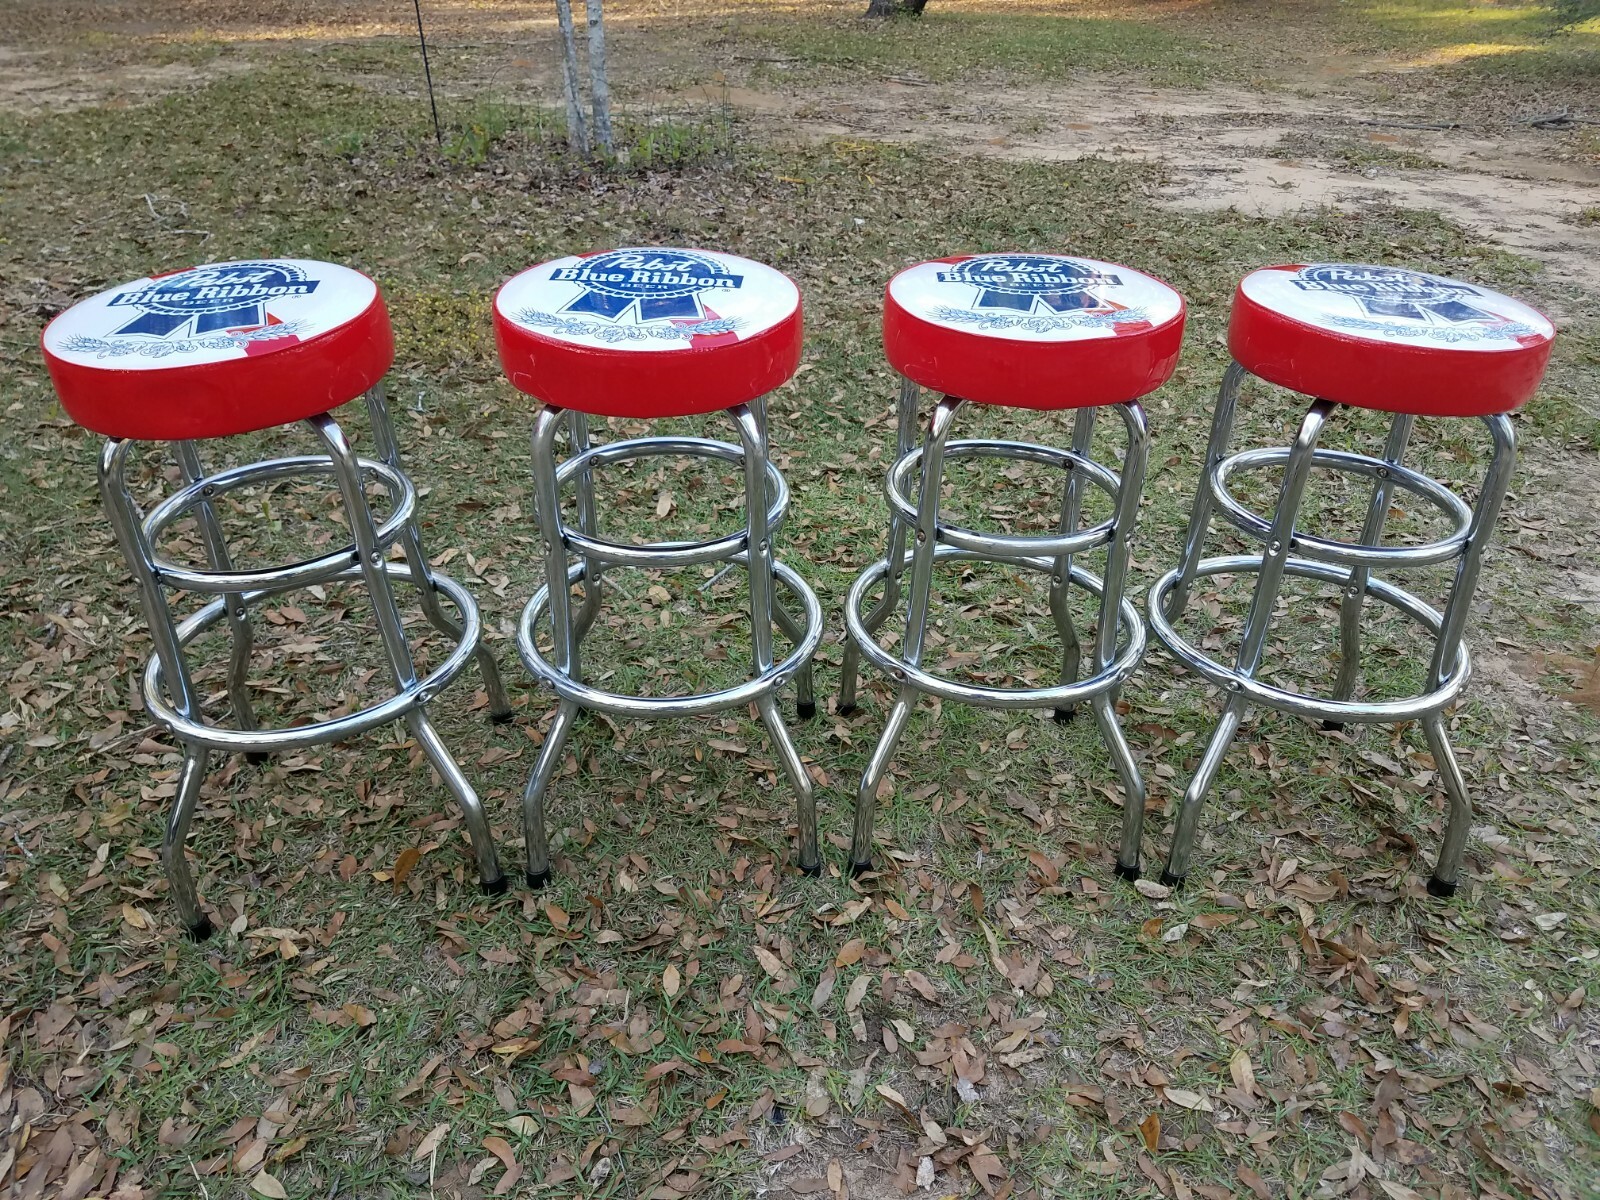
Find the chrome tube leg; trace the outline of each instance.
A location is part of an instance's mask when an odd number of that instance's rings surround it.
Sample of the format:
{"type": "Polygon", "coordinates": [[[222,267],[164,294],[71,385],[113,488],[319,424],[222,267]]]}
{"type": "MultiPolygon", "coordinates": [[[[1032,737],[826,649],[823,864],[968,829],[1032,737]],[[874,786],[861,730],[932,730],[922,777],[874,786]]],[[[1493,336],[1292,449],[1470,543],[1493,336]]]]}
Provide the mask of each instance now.
{"type": "MultiPolygon", "coordinates": [[[[583,579],[583,598],[575,623],[573,658],[568,669],[574,678],[582,679],[579,655],[582,642],[597,619],[601,606],[603,564],[597,559],[586,557],[583,579]]],[[[592,537],[597,534],[598,522],[592,471],[586,469],[578,474],[575,483],[578,528],[582,533],[592,537]]],[[[576,410],[568,410],[570,452],[577,455],[590,447],[588,415],[576,410]]]]}
{"type": "MultiPolygon", "coordinates": [[[[1352,699],[1360,672],[1361,620],[1370,571],[1365,565],[1352,568],[1341,597],[1340,614],[1340,665],[1332,698],[1341,702],[1352,699]]],[[[1392,477],[1382,470],[1375,484],[1360,540],[1363,545],[1375,546],[1380,543],[1391,503],[1394,486],[1392,477]]],[[[1384,462],[1394,466],[1400,465],[1415,424],[1415,416],[1408,414],[1397,414],[1392,421],[1384,453],[1384,462]]],[[[1324,730],[1343,729],[1343,722],[1323,720],[1324,730]]]]}
{"type": "MultiPolygon", "coordinates": [[[[127,564],[136,581],[142,609],[174,708],[186,719],[198,721],[201,716],[199,699],[191,680],[179,635],[154,565],[153,550],[145,534],[142,517],[125,483],[126,460],[134,442],[109,438],[102,450],[98,465],[98,478],[102,499],[127,564]]],[[[183,849],[210,757],[204,747],[185,745],[185,758],[163,841],[163,865],[181,921],[193,940],[204,940],[214,930],[209,919],[201,910],[183,849]]]]}
{"type": "MultiPolygon", "coordinates": [[[[1056,559],[1049,586],[1049,606],[1063,645],[1063,661],[1060,678],[1063,685],[1078,681],[1081,665],[1081,644],[1070,614],[1071,555],[1061,555],[1056,559]]],[[[1069,467],[1063,491],[1063,502],[1058,532],[1063,535],[1076,531],[1080,521],[1082,497],[1082,474],[1074,465],[1069,467]]],[[[1072,452],[1085,458],[1090,455],[1097,412],[1094,408],[1081,408],[1075,414],[1072,441],[1072,452]]],[[[1054,719],[1059,723],[1071,722],[1076,710],[1074,706],[1054,709],[1054,719]]]]}
{"type": "MultiPolygon", "coordinates": [[[[1115,662],[1120,636],[1120,607],[1125,587],[1148,459],[1149,437],[1148,423],[1140,405],[1131,402],[1121,406],[1127,437],[1114,519],[1114,532],[1108,551],[1104,588],[1098,618],[1093,668],[1097,674],[1115,662]]],[[[1130,880],[1138,878],[1146,788],[1116,715],[1117,688],[1108,688],[1091,701],[1096,721],[1124,787],[1123,826],[1115,873],[1130,880]]]]}
{"type": "MultiPolygon", "coordinates": [[[[814,717],[816,712],[814,688],[814,662],[808,658],[796,673],[796,717],[804,722],[814,717]]],[[[772,617],[791,641],[798,644],[803,635],[803,629],[785,607],[775,585],[772,591],[772,617]]],[[[771,446],[768,434],[768,407],[766,397],[761,397],[749,403],[750,410],[755,419],[764,446],[771,446]]],[[[763,503],[769,502],[770,498],[765,477],[762,486],[763,503]]]]}
{"type": "MultiPolygon", "coordinates": [[[[248,689],[248,674],[253,645],[253,630],[246,602],[241,593],[226,593],[224,597],[231,647],[228,681],[228,692],[235,722],[240,729],[250,731],[259,729],[248,689]]],[[[215,571],[224,572],[232,571],[232,562],[223,530],[209,497],[194,506],[209,562],[215,571]]],[[[197,447],[190,440],[171,443],[174,456],[186,481],[191,484],[201,482],[205,475],[197,447]]],[[[263,752],[246,753],[247,760],[256,763],[265,762],[269,756],[263,752]]]]}
{"type": "MultiPolygon", "coordinates": [[[[1502,414],[1484,418],[1492,439],[1494,448],[1443,617],[1428,678],[1430,690],[1442,685],[1455,667],[1483,563],[1515,468],[1516,434],[1509,417],[1502,414]]],[[[1429,893],[1440,898],[1454,895],[1459,885],[1459,874],[1470,827],[1472,808],[1465,782],[1449,742],[1442,712],[1423,719],[1424,734],[1443,781],[1449,804],[1447,825],[1435,869],[1427,884],[1429,893]]]]}
{"type": "Polygon", "coordinates": [[[1170,592],[1165,615],[1169,621],[1176,621],[1185,609],[1191,592],[1197,567],[1203,556],[1204,546],[1214,505],[1214,497],[1207,483],[1210,471],[1227,457],[1236,412],[1238,393],[1248,373],[1238,362],[1230,362],[1220,385],[1206,454],[1187,529],[1179,579],[1170,592]]]}
{"type": "MultiPolygon", "coordinates": [[[[920,665],[925,635],[938,535],[938,520],[944,449],[957,412],[965,401],[946,395],[934,410],[923,451],[905,635],[902,648],[903,660],[911,666],[920,665]]],[[[857,795],[851,853],[851,872],[859,874],[872,868],[872,848],[878,788],[888,770],[918,695],[915,687],[908,681],[902,682],[898,696],[862,778],[857,795]]]]}
{"type": "MultiPolygon", "coordinates": [[[[1318,399],[1309,408],[1290,450],[1235,667],[1235,674],[1253,679],[1261,659],[1286,564],[1292,549],[1295,524],[1310,474],[1314,452],[1321,430],[1336,404],[1318,399]]],[[[1170,886],[1180,886],[1186,876],[1203,800],[1240,725],[1247,706],[1242,694],[1233,690],[1200,764],[1185,793],[1177,820],[1167,863],[1160,881],[1170,886]]],[[[1201,492],[1210,493],[1209,468],[1200,483],[1201,492]]]]}
{"type": "MultiPolygon", "coordinates": [[[[412,657],[376,536],[376,528],[366,499],[360,463],[339,425],[326,413],[307,420],[328,448],[359,558],[363,577],[397,691],[404,693],[417,691],[418,682],[412,657]]],[[[507,888],[498,864],[481,801],[428,720],[425,712],[426,696],[407,716],[404,722],[461,807],[479,870],[481,887],[487,894],[498,894],[507,888]]],[[[419,591],[423,590],[422,580],[417,580],[419,591]]]]}
{"type": "MultiPolygon", "coordinates": [[[[742,444],[747,522],[747,559],[752,629],[752,671],[757,677],[769,673],[773,665],[774,590],[775,586],[774,557],[768,521],[768,446],[761,409],[742,404],[728,410],[739,430],[742,444]]],[[[759,711],[797,795],[798,865],[808,875],[820,875],[813,786],[776,708],[771,692],[757,701],[759,711]]]]}
{"type": "MultiPolygon", "coordinates": [[[[565,412],[557,407],[542,406],[536,418],[532,435],[532,470],[552,632],[554,665],[564,674],[570,673],[577,637],[572,615],[565,535],[561,520],[554,441],[565,412]]],[[[523,802],[527,882],[532,889],[543,888],[550,880],[550,866],[543,802],[579,708],[574,702],[562,700],[526,787],[523,802]]]]}
{"type": "Polygon", "coordinates": [[[185,852],[185,844],[207,771],[209,755],[204,747],[188,746],[180,772],[176,793],[164,832],[162,858],[171,896],[188,935],[194,941],[204,941],[215,931],[209,916],[201,908],[185,852]]]}
{"type": "Polygon", "coordinates": [[[523,794],[523,812],[526,864],[526,880],[531,889],[540,890],[550,882],[551,870],[544,807],[544,798],[561,760],[561,756],[579,711],[577,703],[562,699],[523,794]]]}
{"type": "MultiPolygon", "coordinates": [[[[814,717],[816,709],[815,703],[813,663],[808,660],[796,675],[796,711],[798,719],[804,721],[814,717]]],[[[793,644],[798,645],[804,636],[804,629],[790,613],[774,591],[773,602],[773,618],[793,644]]]]}
{"type": "MultiPolygon", "coordinates": [[[[874,633],[898,606],[900,595],[900,582],[905,556],[905,529],[897,512],[891,510],[886,551],[887,570],[885,574],[882,597],[864,619],[865,629],[874,633]]],[[[910,379],[902,377],[897,409],[896,463],[915,448],[921,392],[920,386],[910,379]]],[[[845,638],[837,714],[846,717],[855,711],[860,650],[847,631],[845,638]]]]}
{"type": "MultiPolygon", "coordinates": [[[[450,616],[440,601],[440,592],[422,547],[418,520],[414,515],[401,532],[398,539],[417,589],[422,610],[429,623],[442,634],[458,642],[463,635],[462,625],[450,616]]],[[[365,396],[377,452],[379,459],[398,471],[403,470],[398,445],[383,385],[380,381],[365,396]]],[[[481,640],[474,654],[484,682],[491,721],[497,724],[509,723],[514,716],[495,657],[481,640]]]]}

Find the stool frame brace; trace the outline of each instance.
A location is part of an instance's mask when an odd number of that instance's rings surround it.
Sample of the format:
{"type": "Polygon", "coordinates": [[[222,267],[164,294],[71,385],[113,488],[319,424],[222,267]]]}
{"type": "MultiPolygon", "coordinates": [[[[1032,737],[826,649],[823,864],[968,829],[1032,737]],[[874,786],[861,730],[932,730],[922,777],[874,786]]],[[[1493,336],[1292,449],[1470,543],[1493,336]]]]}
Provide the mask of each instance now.
{"type": "Polygon", "coordinates": [[[554,689],[561,700],[522,796],[528,885],[543,889],[551,874],[544,801],[577,715],[586,709],[642,720],[707,714],[754,704],[797,798],[798,866],[808,875],[820,874],[813,784],[778,712],[776,693],[793,678],[797,681],[797,712],[802,721],[815,713],[812,660],[823,631],[822,610],[813,592],[795,571],[775,559],[773,545],[789,502],[788,485],[770,460],[765,399],[727,409],[740,434],[740,445],[694,437],[646,437],[590,446],[587,414],[548,405],[540,407],[532,432],[532,467],[546,581],[525,606],[518,628],[518,654],[536,679],[554,689]],[[713,561],[745,566],[748,572],[752,622],[751,679],[720,691],[675,697],[638,697],[599,690],[583,682],[580,648],[600,609],[603,573],[608,566],[680,567],[713,561]],[[593,467],[656,455],[740,463],[744,477],[747,525],[736,532],[701,542],[666,542],[632,546],[597,536],[593,467]],[[578,527],[567,526],[561,518],[561,487],[575,482],[578,527]],[[772,632],[775,622],[795,646],[788,659],[775,663],[772,632]],[[803,621],[795,619],[775,595],[774,582],[782,583],[801,605],[803,621]],[[536,629],[548,609],[553,653],[547,658],[536,645],[536,629]],[[558,466],[554,440],[565,424],[572,454],[558,466]],[[571,587],[583,583],[582,606],[573,614],[571,587]]]}
{"type": "Polygon", "coordinates": [[[1494,446],[1475,508],[1470,508],[1443,485],[1401,464],[1416,421],[1411,414],[1394,415],[1382,459],[1316,448],[1323,426],[1339,405],[1319,398],[1311,404],[1290,447],[1228,453],[1240,387],[1249,373],[1235,361],[1224,374],[1213,419],[1204,475],[1196,494],[1180,565],[1157,581],[1148,594],[1151,631],[1181,663],[1227,691],[1223,712],[1183,797],[1162,882],[1178,887],[1188,872],[1202,804],[1252,703],[1321,721],[1328,730],[1349,724],[1419,721],[1449,802],[1446,829],[1428,892],[1440,898],[1455,894],[1472,814],[1471,801],[1446,729],[1446,711],[1460,694],[1471,671],[1464,633],[1485,555],[1514,471],[1517,438],[1508,414],[1482,417],[1494,446]],[[1340,584],[1340,664],[1331,699],[1275,688],[1256,679],[1279,591],[1285,574],[1340,584]],[[1435,645],[1423,695],[1390,701],[1353,700],[1360,671],[1361,614],[1368,594],[1400,610],[1434,634],[1435,645]],[[1175,630],[1197,578],[1234,573],[1256,573],[1256,584],[1237,655],[1232,668],[1209,659],[1175,630]],[[1299,531],[1295,523],[1311,470],[1317,466],[1368,476],[1374,485],[1359,543],[1332,541],[1299,531]],[[1382,534],[1396,487],[1435,506],[1456,524],[1452,534],[1422,546],[1382,546],[1382,534]],[[1456,561],[1455,577],[1442,614],[1408,592],[1373,576],[1374,569],[1424,566],[1456,561]],[[1245,510],[1227,490],[1231,473],[1281,464],[1285,469],[1271,521],[1245,510]],[[1213,513],[1217,510],[1236,528],[1264,543],[1264,552],[1207,559],[1201,556],[1213,513]]]}
{"type": "Polygon", "coordinates": [[[472,596],[455,581],[432,570],[423,552],[416,517],[416,492],[404,473],[381,384],[365,394],[379,459],[358,458],[334,417],[324,412],[305,421],[324,443],[328,455],[269,459],[207,475],[195,441],[170,443],[187,485],[144,514],[125,481],[127,461],[135,440],[108,438],[99,459],[99,489],[126,562],[133,574],[155,650],[143,676],[143,698],[150,716],[173,733],[185,752],[163,842],[162,858],[173,900],[187,933],[197,942],[211,935],[214,926],[201,908],[184,848],[212,752],[239,752],[258,762],[270,753],[338,742],[396,719],[404,724],[462,810],[484,892],[495,895],[506,889],[481,801],[429,720],[425,707],[477,656],[494,722],[510,721],[512,712],[493,655],[481,642],[482,625],[472,596]],[[320,582],[360,580],[365,584],[395,687],[392,697],[362,710],[302,726],[262,730],[252,707],[247,679],[254,642],[249,607],[269,597],[320,582]],[[235,488],[279,479],[331,475],[336,482],[353,537],[345,547],[296,564],[240,571],[234,567],[214,503],[235,488]],[[227,686],[234,722],[232,729],[208,723],[183,650],[188,643],[223,619],[232,644],[227,686]],[[390,583],[396,580],[416,585],[426,619],[457,644],[443,664],[419,680],[390,583]],[[189,567],[162,559],[156,549],[161,534],[173,521],[193,512],[211,569],[189,567]],[[218,597],[178,623],[167,599],[168,588],[218,597]],[[394,509],[380,525],[375,521],[364,493],[367,478],[382,484],[394,509]],[[399,544],[406,561],[386,561],[385,550],[399,544]],[[456,606],[460,620],[447,615],[440,598],[456,606]]]}
{"type": "Polygon", "coordinates": [[[838,707],[840,716],[855,711],[859,661],[863,654],[898,684],[897,697],[858,788],[850,867],[858,875],[871,869],[877,793],[921,692],[978,706],[1004,709],[1051,708],[1058,722],[1070,721],[1079,703],[1089,703],[1123,785],[1125,801],[1116,872],[1129,879],[1139,877],[1145,787],[1115,712],[1116,696],[1143,656],[1146,631],[1134,605],[1123,596],[1148,455],[1150,431],[1138,402],[1117,404],[1128,437],[1120,476],[1088,458],[1098,409],[1082,407],[1075,412],[1071,452],[1020,442],[992,440],[948,441],[955,416],[967,401],[945,395],[934,409],[922,448],[915,443],[921,388],[904,379],[898,403],[898,455],[885,483],[891,518],[886,555],[861,573],[851,590],[844,610],[848,629],[838,707]],[[934,676],[921,668],[934,565],[951,559],[1001,562],[1042,572],[1050,576],[1049,606],[1064,650],[1059,685],[1040,689],[1002,689],[967,684],[934,676]],[[939,512],[943,463],[954,457],[998,457],[1060,466],[1066,474],[1058,533],[1052,536],[1026,537],[977,532],[941,522],[939,512]],[[1079,680],[1082,646],[1068,610],[1068,588],[1075,583],[1101,598],[1089,679],[1079,680]],[[898,655],[883,649],[873,636],[900,603],[902,575],[910,568],[905,635],[898,655]],[[1079,530],[1084,486],[1100,487],[1113,499],[1113,516],[1087,529],[1079,530]],[[1073,564],[1073,555],[1102,546],[1109,548],[1104,580],[1073,564]],[[881,579],[883,594],[869,612],[861,613],[868,594],[881,579]],[[912,471],[920,471],[916,502],[910,499],[912,471]]]}

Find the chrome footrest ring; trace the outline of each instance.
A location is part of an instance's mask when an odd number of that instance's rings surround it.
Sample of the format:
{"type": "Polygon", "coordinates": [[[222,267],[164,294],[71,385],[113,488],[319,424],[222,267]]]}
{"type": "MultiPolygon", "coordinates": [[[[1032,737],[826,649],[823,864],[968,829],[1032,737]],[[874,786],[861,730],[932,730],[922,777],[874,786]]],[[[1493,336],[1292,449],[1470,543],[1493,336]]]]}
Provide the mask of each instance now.
{"type": "MultiPolygon", "coordinates": [[[[1114,518],[1108,518],[1092,527],[1069,534],[1022,536],[973,531],[941,521],[937,522],[938,542],[999,560],[1029,557],[1052,557],[1089,551],[1108,544],[1114,535],[1114,518]]],[[[942,455],[946,461],[962,458],[999,458],[1033,462],[1075,471],[1115,501],[1121,487],[1121,478],[1107,467],[1072,451],[1030,443],[992,439],[969,439],[947,441],[942,455]]],[[[924,448],[918,446],[897,460],[886,477],[885,492],[890,508],[913,529],[918,521],[916,502],[908,493],[913,477],[919,472],[924,448]]]]}
{"type": "MultiPolygon", "coordinates": [[[[1378,484],[1387,483],[1425,500],[1454,522],[1454,530],[1442,539],[1420,546],[1379,546],[1321,538],[1296,529],[1291,538],[1290,549],[1314,561],[1356,567],[1397,569],[1433,565],[1453,560],[1463,553],[1472,521],[1472,510],[1448,488],[1425,475],[1395,463],[1364,455],[1319,448],[1311,456],[1312,466],[1368,477],[1378,484]]],[[[1272,522],[1244,507],[1231,493],[1227,484],[1233,474],[1287,464],[1290,452],[1286,447],[1247,449],[1218,462],[1203,478],[1202,486],[1209,488],[1224,517],[1238,530],[1262,542],[1270,538],[1272,522]]]]}
{"type": "MultiPolygon", "coordinates": [[[[227,572],[183,566],[152,555],[151,566],[163,585],[198,593],[281,592],[329,580],[358,565],[358,551],[352,542],[341,549],[298,563],[252,570],[227,572]]],[[[328,457],[294,456],[247,464],[210,475],[175,492],[153,508],[144,521],[144,534],[153,548],[168,525],[198,505],[250,484],[321,475],[333,476],[336,468],[328,457]]],[[[362,472],[379,480],[392,502],[392,513],[374,530],[378,548],[387,549],[403,532],[415,512],[417,497],[414,485],[405,473],[383,462],[364,458],[357,459],[362,472]]]]}
{"type": "MultiPolygon", "coordinates": [[[[339,741],[396,720],[431,701],[462,672],[477,648],[482,630],[478,607],[468,591],[452,578],[434,572],[432,581],[461,614],[463,633],[456,647],[432,673],[386,700],[351,714],[307,725],[283,729],[247,731],[217,727],[183,717],[167,702],[159,655],[151,657],[143,677],[143,698],[150,716],[185,743],[225,752],[259,753],[288,751],[339,741]]],[[[203,632],[227,617],[226,601],[218,598],[176,626],[181,645],[186,645],[203,632]]],[[[406,563],[385,561],[384,567],[391,580],[416,583],[406,563]]],[[[246,591],[241,596],[247,605],[286,589],[275,587],[246,591]]],[[[361,569],[354,565],[334,575],[321,578],[363,580],[361,569]]]]}
{"type": "MultiPolygon", "coordinates": [[[[779,690],[811,659],[820,644],[823,630],[822,609],[813,591],[795,571],[780,562],[773,562],[774,576],[802,603],[804,636],[788,657],[761,674],[732,687],[713,692],[677,697],[641,697],[603,691],[569,677],[540,653],[535,641],[535,630],[549,603],[549,586],[540,588],[525,606],[517,630],[517,651],[527,669],[564,699],[586,708],[637,719],[656,719],[707,714],[743,706],[779,690]]],[[[585,565],[581,561],[568,567],[568,587],[584,578],[585,565]]],[[[748,555],[743,551],[727,556],[727,562],[748,566],[748,555]]]]}
{"type": "MultiPolygon", "coordinates": [[[[1120,629],[1128,639],[1117,658],[1102,671],[1072,684],[1034,689],[1001,689],[944,679],[907,663],[878,644],[865,625],[860,611],[868,591],[887,574],[889,561],[881,559],[861,572],[852,586],[846,604],[845,615],[849,634],[865,657],[898,682],[908,683],[920,691],[976,706],[1001,709],[1068,708],[1120,687],[1135,671],[1146,649],[1145,626],[1132,602],[1124,596],[1119,605],[1120,629]]],[[[934,549],[935,562],[955,560],[992,561],[1047,573],[1056,570],[1055,560],[1041,557],[1004,557],[974,552],[956,546],[942,545],[934,549]]],[[[1070,581],[1099,597],[1105,586],[1099,577],[1074,564],[1070,581]]]]}
{"type": "MultiPolygon", "coordinates": [[[[590,535],[562,524],[562,540],[569,549],[602,563],[636,567],[680,567],[715,561],[725,561],[747,548],[748,531],[742,530],[717,538],[699,542],[661,542],[640,546],[624,544],[590,535]]],[[[562,462],[556,470],[556,489],[597,465],[629,461],[641,458],[671,456],[720,460],[742,465],[745,451],[738,445],[711,439],[688,437],[644,437],[594,446],[562,462]]],[[[769,461],[766,465],[768,491],[771,499],[767,515],[768,537],[777,537],[789,504],[789,488],[779,469],[769,461]]]]}
{"type": "MultiPolygon", "coordinates": [[[[1166,600],[1182,574],[1177,568],[1161,577],[1149,591],[1147,610],[1151,632],[1181,663],[1217,685],[1243,694],[1249,701],[1306,718],[1339,723],[1396,723],[1420,719],[1450,706],[1462,691],[1471,670],[1467,646],[1462,643],[1449,676],[1432,693],[1390,701],[1340,701],[1283,690],[1242,674],[1204,655],[1177,632],[1166,612],[1166,600]]],[[[1437,637],[1442,629],[1443,615],[1412,594],[1377,578],[1368,578],[1366,592],[1417,621],[1437,637]]],[[[1201,560],[1196,569],[1195,579],[1225,574],[1250,574],[1262,569],[1261,555],[1238,555],[1201,560]]],[[[1337,566],[1300,558],[1287,559],[1284,574],[1342,585],[1348,584],[1349,572],[1337,566]]]]}

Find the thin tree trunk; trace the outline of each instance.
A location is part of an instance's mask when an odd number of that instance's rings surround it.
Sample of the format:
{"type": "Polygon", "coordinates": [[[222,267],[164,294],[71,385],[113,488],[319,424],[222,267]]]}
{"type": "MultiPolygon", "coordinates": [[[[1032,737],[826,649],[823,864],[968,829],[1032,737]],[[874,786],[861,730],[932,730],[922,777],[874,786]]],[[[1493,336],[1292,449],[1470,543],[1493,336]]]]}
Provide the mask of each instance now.
{"type": "Polygon", "coordinates": [[[609,89],[603,20],[602,0],[586,0],[589,43],[589,72],[594,131],[600,147],[608,156],[614,154],[614,142],[609,103],[609,89]]]}
{"type": "Polygon", "coordinates": [[[592,151],[588,130],[579,101],[581,82],[570,0],[555,0],[561,34],[564,95],[567,117],[569,143],[586,157],[592,151]]]}

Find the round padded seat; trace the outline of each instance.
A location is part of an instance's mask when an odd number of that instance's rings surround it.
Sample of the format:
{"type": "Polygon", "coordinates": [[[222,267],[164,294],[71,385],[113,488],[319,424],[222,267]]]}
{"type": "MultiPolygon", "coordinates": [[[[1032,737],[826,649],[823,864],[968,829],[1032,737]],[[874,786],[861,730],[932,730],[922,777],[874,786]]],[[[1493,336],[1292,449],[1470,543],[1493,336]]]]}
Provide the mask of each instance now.
{"type": "Polygon", "coordinates": [[[148,440],[185,440],[230,436],[288,424],[335,409],[377,385],[394,360],[394,342],[388,315],[376,284],[364,274],[339,265],[297,258],[215,263],[133,281],[86,299],[54,318],[41,337],[47,367],[66,411],[78,424],[108,437],[148,440]]]}
{"type": "Polygon", "coordinates": [[[1228,335],[1232,357],[1252,375],[1305,394],[1349,405],[1419,416],[1484,417],[1517,409],[1533,394],[1544,372],[1556,331],[1547,317],[1515,299],[1473,285],[1402,268],[1355,264],[1272,265],[1244,277],[1236,293],[1228,335]]]}
{"type": "Polygon", "coordinates": [[[1170,377],[1179,355],[1186,315],[1185,301],[1172,287],[1142,272],[1096,260],[1047,254],[998,254],[955,257],[922,263],[898,273],[887,286],[884,308],[884,339],[887,358],[900,374],[929,389],[973,402],[1038,409],[1068,409],[1126,403],[1154,391],[1170,377]]]}
{"type": "Polygon", "coordinates": [[[800,293],[794,282],[777,270],[745,258],[717,251],[656,248],[626,248],[556,259],[524,271],[507,282],[494,299],[494,327],[503,370],[514,387],[552,405],[596,415],[639,418],[683,416],[726,409],[761,398],[791,378],[798,366],[803,338],[800,293]]]}

